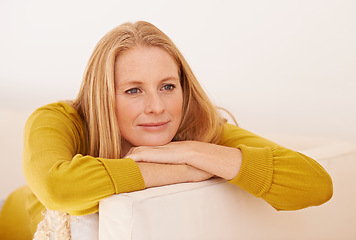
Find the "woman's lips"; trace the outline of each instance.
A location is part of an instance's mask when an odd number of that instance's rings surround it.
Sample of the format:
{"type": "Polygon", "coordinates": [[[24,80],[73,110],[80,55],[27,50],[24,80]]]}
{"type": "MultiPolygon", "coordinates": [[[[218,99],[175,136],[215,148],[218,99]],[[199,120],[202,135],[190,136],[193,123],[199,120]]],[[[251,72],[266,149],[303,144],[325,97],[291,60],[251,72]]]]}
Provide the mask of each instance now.
{"type": "Polygon", "coordinates": [[[150,123],[146,123],[138,124],[138,126],[143,128],[147,130],[152,130],[152,131],[156,130],[160,130],[164,129],[168,125],[169,121],[165,121],[167,122],[162,122],[150,123]]]}

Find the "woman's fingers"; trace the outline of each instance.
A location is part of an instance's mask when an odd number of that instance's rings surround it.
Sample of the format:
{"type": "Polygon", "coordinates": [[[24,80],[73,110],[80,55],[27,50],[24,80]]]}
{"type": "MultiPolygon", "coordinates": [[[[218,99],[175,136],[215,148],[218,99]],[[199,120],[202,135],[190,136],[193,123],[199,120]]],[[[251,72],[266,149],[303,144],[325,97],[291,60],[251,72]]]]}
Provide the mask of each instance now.
{"type": "Polygon", "coordinates": [[[137,162],[150,162],[157,163],[180,164],[186,164],[185,160],[187,156],[188,151],[190,142],[173,142],[163,146],[145,146],[135,147],[131,148],[127,155],[124,157],[131,158],[137,162]]]}

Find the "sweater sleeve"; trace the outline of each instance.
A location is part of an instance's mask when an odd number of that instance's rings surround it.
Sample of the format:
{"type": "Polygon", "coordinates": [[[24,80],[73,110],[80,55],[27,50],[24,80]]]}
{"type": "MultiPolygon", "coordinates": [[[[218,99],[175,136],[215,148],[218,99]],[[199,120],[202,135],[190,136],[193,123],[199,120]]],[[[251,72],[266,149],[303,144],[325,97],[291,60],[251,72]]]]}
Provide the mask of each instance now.
{"type": "Polygon", "coordinates": [[[120,193],[141,190],[145,188],[144,182],[140,171],[136,163],[131,159],[111,159],[95,158],[91,156],[83,155],[85,147],[85,142],[82,122],[79,116],[73,108],[66,104],[57,103],[45,106],[35,111],[30,117],[25,125],[24,136],[23,170],[28,185],[42,204],[51,209],[70,213],[72,215],[80,215],[89,214],[98,211],[98,204],[100,200],[109,196],[120,193]]]}
{"type": "Polygon", "coordinates": [[[236,177],[228,182],[236,185],[249,192],[257,197],[261,197],[277,210],[295,210],[311,206],[319,205],[327,201],[331,198],[333,190],[331,178],[321,165],[314,160],[300,153],[288,149],[236,126],[226,124],[221,144],[226,146],[239,148],[242,153],[242,163],[240,171],[236,177]]]}

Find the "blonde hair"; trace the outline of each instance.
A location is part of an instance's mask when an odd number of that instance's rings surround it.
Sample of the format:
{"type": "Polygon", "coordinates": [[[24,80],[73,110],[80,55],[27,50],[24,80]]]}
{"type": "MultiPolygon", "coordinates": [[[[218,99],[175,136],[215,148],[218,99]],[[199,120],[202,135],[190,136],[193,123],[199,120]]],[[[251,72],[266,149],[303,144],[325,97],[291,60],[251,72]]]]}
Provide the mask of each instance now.
{"type": "MultiPolygon", "coordinates": [[[[219,114],[217,110],[210,100],[197,80],[187,62],[181,53],[168,36],[152,24],[144,21],[140,21],[135,23],[125,23],[109,31],[97,44],[89,60],[84,74],[80,91],[77,98],[72,103],[75,108],[83,120],[87,134],[87,153],[94,157],[111,158],[121,158],[121,138],[115,112],[115,85],[114,80],[115,62],[118,55],[124,51],[138,46],[149,47],[159,47],[163,49],[172,56],[178,66],[181,84],[183,92],[183,115],[181,123],[173,140],[178,141],[191,140],[214,143],[218,143],[221,137],[224,120],[219,114]]],[[[48,210],[47,214],[49,219],[56,213],[48,210]]],[[[66,218],[69,222],[70,214],[57,216],[57,217],[66,218]]]]}

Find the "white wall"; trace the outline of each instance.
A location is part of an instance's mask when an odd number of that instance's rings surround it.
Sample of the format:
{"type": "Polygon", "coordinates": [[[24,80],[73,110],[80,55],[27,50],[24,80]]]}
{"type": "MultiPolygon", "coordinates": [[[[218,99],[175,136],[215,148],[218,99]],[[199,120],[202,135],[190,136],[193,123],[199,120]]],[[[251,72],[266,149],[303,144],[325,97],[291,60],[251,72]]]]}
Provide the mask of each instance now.
{"type": "MultiPolygon", "coordinates": [[[[201,83],[217,105],[228,108],[236,117],[241,126],[256,132],[272,132],[295,135],[308,135],[349,140],[356,140],[356,14],[356,1],[350,0],[249,1],[225,0],[202,1],[182,0],[173,2],[162,0],[141,1],[77,0],[50,1],[46,0],[0,0],[0,114],[0,119],[5,123],[0,126],[1,141],[0,152],[9,157],[1,159],[0,182],[9,181],[11,174],[23,182],[21,167],[21,133],[24,121],[29,113],[41,105],[58,100],[75,98],[86,63],[96,43],[108,30],[126,21],[146,20],[152,22],[170,36],[184,54],[201,83]]],[[[2,184],[0,189],[11,189],[8,184],[2,184]]]]}

